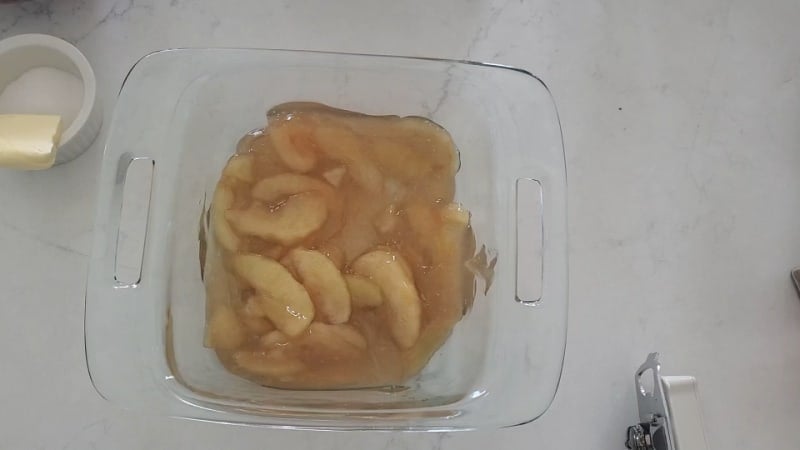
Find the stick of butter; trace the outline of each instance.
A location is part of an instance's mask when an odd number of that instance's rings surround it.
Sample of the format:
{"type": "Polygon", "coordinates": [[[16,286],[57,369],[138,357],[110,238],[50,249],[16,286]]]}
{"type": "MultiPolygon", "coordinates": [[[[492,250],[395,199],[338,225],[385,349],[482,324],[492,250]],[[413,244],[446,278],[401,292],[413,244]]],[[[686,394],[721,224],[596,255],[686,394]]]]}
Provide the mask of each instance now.
{"type": "Polygon", "coordinates": [[[52,166],[55,160],[57,147],[60,139],[61,131],[61,117],[57,115],[11,114],[0,114],[0,167],[5,167],[19,169],[46,169],[52,166]]]}

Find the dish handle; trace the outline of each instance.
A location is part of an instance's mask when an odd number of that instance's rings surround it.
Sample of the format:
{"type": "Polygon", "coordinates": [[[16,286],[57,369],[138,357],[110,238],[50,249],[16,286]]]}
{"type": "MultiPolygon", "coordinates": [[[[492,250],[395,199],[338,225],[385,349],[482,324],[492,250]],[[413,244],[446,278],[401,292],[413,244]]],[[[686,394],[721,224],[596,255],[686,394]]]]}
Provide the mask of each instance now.
{"type": "Polygon", "coordinates": [[[517,178],[515,187],[516,213],[516,227],[515,231],[516,243],[515,274],[515,298],[517,302],[528,305],[534,305],[540,302],[542,298],[542,289],[544,282],[544,234],[543,193],[541,181],[534,178],[517,178]]]}
{"type": "Polygon", "coordinates": [[[115,287],[120,288],[136,287],[141,281],[143,259],[147,233],[153,178],[155,167],[155,161],[148,157],[134,156],[128,152],[120,156],[115,184],[115,202],[119,202],[116,208],[112,209],[112,214],[119,214],[111,220],[117,224],[115,241],[112,245],[114,250],[114,270],[113,274],[115,287]]]}

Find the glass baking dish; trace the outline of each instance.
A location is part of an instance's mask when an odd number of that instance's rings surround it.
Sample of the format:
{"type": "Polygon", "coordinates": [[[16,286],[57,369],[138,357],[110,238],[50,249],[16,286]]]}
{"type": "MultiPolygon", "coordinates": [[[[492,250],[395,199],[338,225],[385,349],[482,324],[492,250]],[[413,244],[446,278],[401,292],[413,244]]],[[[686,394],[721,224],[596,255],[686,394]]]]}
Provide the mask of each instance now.
{"type": "Polygon", "coordinates": [[[86,356],[91,379],[101,396],[125,407],[189,419],[290,428],[447,431],[512,426],[530,422],[545,412],[555,396],[562,368],[566,336],[567,300],[566,172],[560,126],[554,102],[542,81],[524,70],[494,65],[435,59],[258,49],[179,49],[152,53],[136,63],[124,81],[107,138],[99,183],[98,204],[87,288],[85,324],[86,356]],[[470,210],[479,249],[483,243],[489,260],[497,256],[494,281],[487,293],[479,282],[475,303],[420,374],[402,385],[350,390],[281,390],[258,385],[226,372],[211,349],[204,348],[205,294],[200,272],[200,222],[221,170],[242,135],[265,124],[265,112],[274,105],[295,100],[320,102],[339,108],[373,114],[427,117],[448,129],[460,151],[456,199],[470,210]]]}

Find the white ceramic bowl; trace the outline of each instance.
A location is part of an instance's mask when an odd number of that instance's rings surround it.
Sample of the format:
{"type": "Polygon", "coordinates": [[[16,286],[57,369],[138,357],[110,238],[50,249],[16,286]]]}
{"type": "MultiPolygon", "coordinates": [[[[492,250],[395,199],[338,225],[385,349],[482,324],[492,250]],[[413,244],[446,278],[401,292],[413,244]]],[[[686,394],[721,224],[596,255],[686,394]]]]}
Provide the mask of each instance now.
{"type": "Polygon", "coordinates": [[[29,70],[38,67],[50,67],[69,72],[81,79],[84,91],[81,107],[75,119],[62,134],[54,165],[65,163],[77,157],[91,145],[100,130],[103,118],[101,105],[98,98],[94,73],[85,56],[71,44],[53,36],[41,34],[21,34],[0,41],[0,92],[7,85],[29,70]]]}

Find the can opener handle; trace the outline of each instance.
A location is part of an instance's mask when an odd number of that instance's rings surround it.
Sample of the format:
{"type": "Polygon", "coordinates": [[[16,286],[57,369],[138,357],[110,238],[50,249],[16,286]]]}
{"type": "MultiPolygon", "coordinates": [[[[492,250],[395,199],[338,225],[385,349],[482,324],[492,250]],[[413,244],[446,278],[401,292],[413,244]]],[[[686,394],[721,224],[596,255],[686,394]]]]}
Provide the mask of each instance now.
{"type": "Polygon", "coordinates": [[[633,450],[708,450],[705,436],[696,379],[690,376],[662,376],[658,353],[650,353],[645,361],[635,373],[635,382],[640,422],[627,428],[626,448],[633,450]]]}

